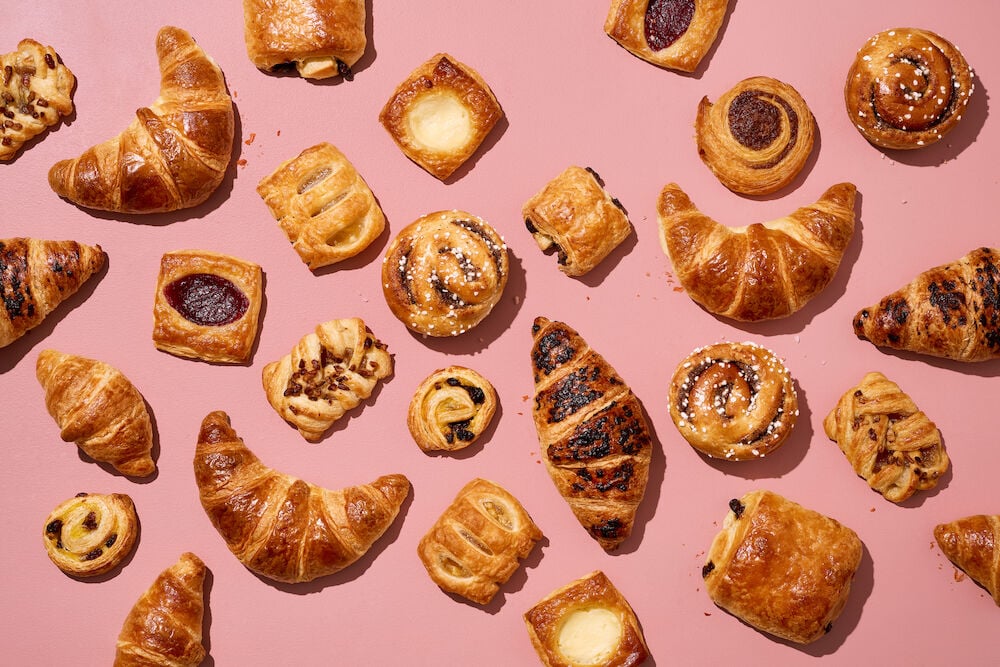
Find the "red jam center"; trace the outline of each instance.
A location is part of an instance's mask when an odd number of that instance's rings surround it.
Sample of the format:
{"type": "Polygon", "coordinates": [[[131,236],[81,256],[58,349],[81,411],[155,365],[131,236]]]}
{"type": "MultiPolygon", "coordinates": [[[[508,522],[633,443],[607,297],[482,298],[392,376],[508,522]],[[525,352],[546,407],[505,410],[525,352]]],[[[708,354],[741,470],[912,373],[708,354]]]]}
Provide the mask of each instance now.
{"type": "Polygon", "coordinates": [[[695,0],[650,0],[646,10],[644,31],[647,44],[654,51],[660,51],[670,46],[687,31],[693,19],[695,8],[695,0]]]}
{"type": "Polygon", "coordinates": [[[230,281],[217,275],[200,273],[187,275],[168,284],[164,289],[164,295],[168,304],[176,310],[186,319],[196,324],[207,326],[219,326],[231,323],[241,318],[249,308],[249,300],[245,294],[230,281]]]}

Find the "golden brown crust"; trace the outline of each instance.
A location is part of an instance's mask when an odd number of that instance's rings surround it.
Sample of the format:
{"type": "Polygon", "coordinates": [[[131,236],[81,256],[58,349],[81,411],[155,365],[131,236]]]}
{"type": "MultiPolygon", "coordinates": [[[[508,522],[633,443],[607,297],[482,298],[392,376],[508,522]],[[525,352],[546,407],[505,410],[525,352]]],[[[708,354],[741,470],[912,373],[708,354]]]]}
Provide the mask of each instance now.
{"type": "Polygon", "coordinates": [[[853,578],[862,557],[862,543],[854,531],[832,519],[768,491],[754,491],[732,501],[722,528],[711,545],[703,572],[707,592],[714,603],[759,630],[798,643],[810,643],[828,632],[846,604],[853,578]]]}
{"type": "Polygon", "coordinates": [[[1000,515],[972,515],[934,527],[934,536],[941,550],[950,561],[988,591],[996,604],[1000,607],[1000,515]]]}
{"type": "Polygon", "coordinates": [[[332,145],[324,142],[306,149],[296,157],[283,163],[272,173],[260,181],[257,190],[302,260],[312,269],[330,265],[357,255],[368,247],[382,232],[385,226],[385,217],[371,190],[345,155],[332,145]]]}
{"type": "Polygon", "coordinates": [[[792,86],[769,77],[759,76],[742,80],[712,104],[705,96],[699,104],[695,124],[699,155],[724,186],[737,193],[752,195],[770,194],[788,185],[804,167],[813,148],[815,129],[814,118],[804,99],[792,86]]]}
{"type": "Polygon", "coordinates": [[[798,402],[794,384],[786,367],[774,352],[753,343],[737,343],[727,342],[696,349],[679,364],[671,381],[668,399],[668,411],[678,430],[691,446],[710,457],[733,461],[741,461],[762,458],[778,449],[791,433],[798,416],[798,402]]]}
{"type": "Polygon", "coordinates": [[[495,413],[498,400],[492,384],[478,372],[462,366],[450,366],[430,374],[416,389],[407,411],[407,426],[416,443],[423,451],[458,451],[473,444],[488,427],[495,413]]]}
{"type": "Polygon", "coordinates": [[[874,35],[858,52],[848,73],[844,94],[849,119],[869,142],[882,148],[899,149],[916,149],[936,143],[960,121],[974,89],[973,72],[960,51],[946,39],[930,31],[912,28],[895,28],[874,35]]]}
{"type": "Polygon", "coordinates": [[[1000,269],[998,265],[999,249],[983,247],[974,250],[955,261],[924,271],[898,290],[884,297],[877,303],[858,312],[853,319],[854,332],[858,337],[879,346],[967,362],[984,361],[1000,357],[1000,269]]]}
{"type": "Polygon", "coordinates": [[[522,209],[522,216],[529,231],[543,252],[552,248],[558,253],[559,270],[571,276],[581,276],[593,269],[632,233],[632,227],[620,203],[606,192],[596,173],[589,168],[570,166],[525,203],[522,209]]]}
{"type": "Polygon", "coordinates": [[[728,0],[612,0],[604,27],[606,33],[628,51],[642,59],[659,66],[685,72],[694,72],[715,41],[727,10],[728,0]]]}
{"type": "Polygon", "coordinates": [[[46,552],[52,562],[62,571],[75,577],[90,577],[106,573],[120,565],[131,552],[138,534],[138,519],[132,499],[126,494],[96,494],[80,493],[58,505],[45,519],[43,533],[46,552]]]}
{"type": "Polygon", "coordinates": [[[785,217],[740,228],[729,228],[701,213],[677,184],[671,183],[663,188],[657,204],[661,245],[673,264],[675,274],[689,296],[711,313],[740,321],[756,321],[786,317],[797,311],[827,286],[835,274],[854,231],[855,186],[847,182],[832,186],[813,204],[802,207],[785,217]]]}
{"type": "Polygon", "coordinates": [[[143,398],[137,389],[119,370],[104,362],[45,349],[37,356],[36,376],[44,390],[46,408],[61,429],[60,436],[65,442],[75,442],[81,450],[96,461],[108,463],[124,475],[144,478],[155,471],[155,464],[151,456],[153,437],[152,423],[143,398]]]}
{"type": "Polygon", "coordinates": [[[185,30],[168,26],[157,32],[156,46],[161,74],[160,96],[151,106],[138,109],[135,120],[118,136],[88,149],[76,158],[60,161],[51,168],[48,176],[50,187],[59,195],[80,206],[122,213],[157,213],[192,207],[204,202],[221,184],[231,159],[234,134],[234,110],[221,70],[185,30]]]}
{"type": "Polygon", "coordinates": [[[493,92],[478,72],[445,53],[439,53],[413,71],[396,89],[381,111],[378,119],[406,156],[435,177],[445,180],[471,157],[503,115],[503,111],[493,92]]]}
{"type": "Polygon", "coordinates": [[[45,46],[32,39],[23,39],[18,44],[15,52],[0,55],[0,161],[12,160],[23,144],[59,122],[60,118],[72,114],[73,106],[71,96],[75,83],[75,76],[63,63],[60,57],[51,46],[45,46]]]}
{"type": "Polygon", "coordinates": [[[857,474],[866,480],[870,486],[892,502],[903,502],[916,492],[934,488],[950,464],[939,432],[935,425],[896,384],[877,371],[865,375],[859,384],[846,392],[824,420],[824,429],[828,437],[837,442],[857,474]]]}
{"type": "Polygon", "coordinates": [[[419,542],[417,552],[431,579],[443,590],[460,595],[478,604],[487,605],[518,568],[520,560],[526,558],[543,534],[515,497],[497,483],[482,479],[474,479],[461,489],[454,500],[419,542]]]}
{"type": "Polygon", "coordinates": [[[259,328],[259,317],[263,295],[263,278],[260,266],[252,262],[212,251],[193,249],[167,252],[162,256],[153,309],[153,341],[156,348],[177,356],[219,363],[244,363],[250,358],[259,328]]]}
{"type": "Polygon", "coordinates": [[[231,551],[244,566],[261,576],[287,583],[307,582],[339,571],[360,559],[392,524],[409,492],[409,481],[401,474],[385,475],[368,484],[335,490],[325,489],[266,467],[245,445],[232,428],[226,413],[217,411],[207,415],[202,424],[194,457],[194,472],[202,506],[231,551]]]}

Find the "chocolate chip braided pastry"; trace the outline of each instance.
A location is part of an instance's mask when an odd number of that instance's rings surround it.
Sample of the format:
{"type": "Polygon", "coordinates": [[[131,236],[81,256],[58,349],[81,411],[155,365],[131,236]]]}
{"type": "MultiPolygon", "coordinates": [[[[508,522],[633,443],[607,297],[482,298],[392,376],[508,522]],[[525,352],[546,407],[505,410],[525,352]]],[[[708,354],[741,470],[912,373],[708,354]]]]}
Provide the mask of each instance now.
{"type": "Polygon", "coordinates": [[[408,409],[407,424],[414,441],[424,451],[442,450],[449,451],[460,450],[474,443],[489,425],[495,413],[497,402],[496,392],[490,382],[476,371],[460,366],[452,366],[436,371],[425,379],[416,390],[408,409]]]}
{"type": "Polygon", "coordinates": [[[44,544],[49,558],[60,570],[74,577],[91,577],[106,573],[121,564],[133,549],[138,533],[138,519],[132,499],[126,494],[91,494],[83,492],[59,504],[44,521],[44,544]]]}
{"type": "Polygon", "coordinates": [[[0,137],[0,161],[11,160],[19,151],[23,144],[57,123],[61,117],[69,115],[73,110],[71,95],[76,79],[52,47],[43,45],[32,39],[22,39],[15,52],[0,55],[0,137]]]}

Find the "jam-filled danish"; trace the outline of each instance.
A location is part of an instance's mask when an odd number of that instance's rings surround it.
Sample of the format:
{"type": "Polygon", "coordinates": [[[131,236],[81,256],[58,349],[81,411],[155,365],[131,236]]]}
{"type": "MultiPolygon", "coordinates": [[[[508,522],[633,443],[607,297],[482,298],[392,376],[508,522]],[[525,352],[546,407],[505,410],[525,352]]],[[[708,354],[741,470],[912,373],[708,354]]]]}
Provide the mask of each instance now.
{"type": "Polygon", "coordinates": [[[694,72],[715,41],[727,10],[728,0],[612,0],[604,27],[606,33],[623,47],[636,56],[651,63],[667,68],[685,72],[694,72]]]}

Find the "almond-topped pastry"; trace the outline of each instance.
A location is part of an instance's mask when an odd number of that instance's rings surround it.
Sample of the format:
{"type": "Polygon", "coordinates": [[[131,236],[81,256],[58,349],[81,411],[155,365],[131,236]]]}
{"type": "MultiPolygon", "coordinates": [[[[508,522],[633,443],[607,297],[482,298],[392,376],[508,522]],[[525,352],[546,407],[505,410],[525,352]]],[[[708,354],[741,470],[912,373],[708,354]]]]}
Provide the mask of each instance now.
{"type": "Polygon", "coordinates": [[[57,123],[63,117],[72,113],[73,107],[71,96],[75,83],[75,77],[52,47],[43,45],[30,38],[19,41],[16,51],[0,55],[0,161],[11,160],[25,143],[57,123]]]}
{"type": "Polygon", "coordinates": [[[637,57],[659,66],[685,72],[694,72],[715,41],[728,7],[728,0],[612,0],[604,26],[605,33],[637,57]]]}
{"type": "Polygon", "coordinates": [[[89,577],[107,573],[123,562],[131,552],[138,534],[138,519],[132,499],[127,494],[92,494],[83,492],[59,504],[44,521],[44,544],[50,560],[63,572],[76,577],[89,577]]]}
{"type": "Polygon", "coordinates": [[[498,401],[493,385],[478,372],[462,366],[450,366],[433,372],[417,388],[409,406],[407,414],[407,426],[417,445],[424,451],[458,451],[473,444],[488,427],[495,413],[498,401]]]}

